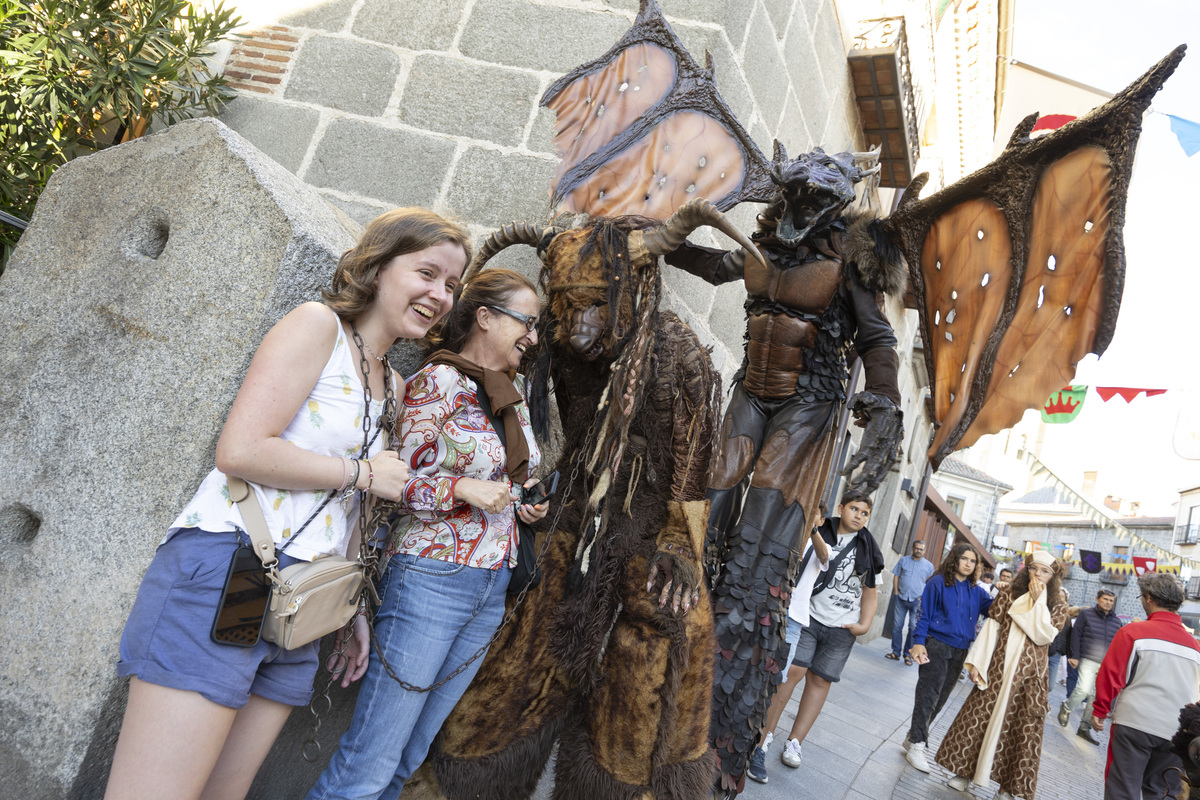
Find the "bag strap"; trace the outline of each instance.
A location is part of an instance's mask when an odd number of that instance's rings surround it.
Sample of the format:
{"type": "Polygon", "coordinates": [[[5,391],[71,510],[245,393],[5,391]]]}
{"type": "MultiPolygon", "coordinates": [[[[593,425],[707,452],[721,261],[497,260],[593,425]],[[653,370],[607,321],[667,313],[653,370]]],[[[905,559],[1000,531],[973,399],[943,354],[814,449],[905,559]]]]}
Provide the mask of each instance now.
{"type": "MultiPolygon", "coordinates": [[[[829,582],[835,578],[838,569],[847,556],[857,548],[857,539],[847,542],[845,547],[831,560],[826,570],[819,575],[812,590],[812,595],[818,594],[828,587],[829,582]]],[[[815,546],[806,556],[803,566],[807,566],[807,562],[815,551],[815,546]]],[[[822,535],[815,531],[813,535],[822,535]]]]}
{"type": "Polygon", "coordinates": [[[232,475],[226,476],[231,499],[237,504],[255,553],[267,570],[277,569],[278,561],[275,552],[275,546],[260,505],[250,486],[242,478],[232,475]]]}

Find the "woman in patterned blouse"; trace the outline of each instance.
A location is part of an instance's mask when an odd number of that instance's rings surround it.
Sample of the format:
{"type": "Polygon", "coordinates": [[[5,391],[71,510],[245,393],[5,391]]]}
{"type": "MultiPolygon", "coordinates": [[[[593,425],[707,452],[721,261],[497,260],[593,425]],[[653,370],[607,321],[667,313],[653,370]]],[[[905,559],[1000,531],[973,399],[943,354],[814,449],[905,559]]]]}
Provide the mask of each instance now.
{"type": "Polygon", "coordinates": [[[519,504],[519,488],[532,485],[541,455],[530,421],[524,377],[514,373],[528,349],[536,345],[540,304],[534,285],[517,272],[489,268],[465,285],[440,334],[442,349],[430,356],[426,365],[408,381],[400,422],[400,456],[411,471],[389,539],[390,560],[378,590],[383,601],[375,620],[375,635],[387,666],[373,654],[357,700],[353,721],[340,746],[308,797],[313,800],[333,798],[398,797],[407,778],[423,761],[434,737],[482,663],[482,654],[503,617],[506,590],[517,553],[518,518],[529,524],[545,516],[549,505],[519,504]]]}

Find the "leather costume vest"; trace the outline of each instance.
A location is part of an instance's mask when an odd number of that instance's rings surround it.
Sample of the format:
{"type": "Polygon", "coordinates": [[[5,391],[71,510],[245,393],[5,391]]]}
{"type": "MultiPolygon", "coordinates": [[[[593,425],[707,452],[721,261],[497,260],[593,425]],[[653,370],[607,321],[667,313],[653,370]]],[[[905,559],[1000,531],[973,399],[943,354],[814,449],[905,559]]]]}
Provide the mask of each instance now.
{"type": "Polygon", "coordinates": [[[743,385],[748,392],[764,399],[781,399],[801,393],[813,399],[843,399],[846,375],[845,352],[849,331],[846,301],[841,291],[844,280],[842,259],[827,245],[818,249],[778,247],[768,240],[758,243],[770,256],[770,264],[765,267],[755,259],[746,259],[744,265],[748,326],[743,385]]]}

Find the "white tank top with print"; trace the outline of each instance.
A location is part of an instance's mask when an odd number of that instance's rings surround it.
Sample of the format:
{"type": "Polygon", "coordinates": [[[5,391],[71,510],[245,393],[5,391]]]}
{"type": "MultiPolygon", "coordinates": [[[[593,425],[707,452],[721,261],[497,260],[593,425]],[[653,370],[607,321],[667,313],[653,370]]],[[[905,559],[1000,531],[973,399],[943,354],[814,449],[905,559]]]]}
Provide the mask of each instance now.
{"type": "MultiPolygon", "coordinates": [[[[362,454],[363,437],[362,420],[364,405],[357,348],[347,337],[339,321],[335,346],[312,391],[280,437],[305,450],[322,455],[355,458],[369,457],[380,451],[383,439],[372,430],[373,441],[367,457],[362,454]]],[[[293,542],[294,534],[330,495],[331,489],[285,490],[250,483],[261,506],[269,529],[277,548],[285,546],[288,556],[307,561],[329,554],[344,554],[351,526],[358,523],[358,492],[354,493],[345,508],[336,498],[327,503],[293,542]]],[[[241,514],[230,498],[225,475],[214,468],[203,481],[194,497],[170,526],[164,542],[180,529],[198,528],[212,533],[246,529],[241,514]]],[[[382,409],[382,402],[371,400],[370,415],[376,421],[382,409]]],[[[393,388],[398,396],[403,396],[403,385],[393,372],[393,388]]],[[[372,366],[379,368],[379,364],[372,359],[372,366]]]]}

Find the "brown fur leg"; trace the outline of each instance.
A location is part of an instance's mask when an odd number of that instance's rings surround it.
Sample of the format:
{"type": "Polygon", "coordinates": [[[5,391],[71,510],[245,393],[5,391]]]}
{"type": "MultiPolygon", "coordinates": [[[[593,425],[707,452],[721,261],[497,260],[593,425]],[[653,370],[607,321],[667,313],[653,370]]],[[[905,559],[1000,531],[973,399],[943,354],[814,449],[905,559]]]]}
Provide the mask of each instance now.
{"type": "Polygon", "coordinates": [[[711,711],[713,634],[711,606],[706,591],[702,590],[700,604],[685,615],[659,608],[655,598],[644,590],[645,557],[630,558],[622,588],[624,607],[610,635],[604,659],[603,678],[586,707],[586,716],[560,743],[555,797],[588,797],[589,787],[605,787],[595,796],[665,800],[703,800],[712,784],[714,769],[708,737],[711,711]]]}
{"type": "MultiPolygon", "coordinates": [[[[443,795],[451,800],[466,800],[484,797],[507,800],[530,796],[543,770],[567,710],[571,707],[573,691],[548,644],[549,626],[545,623],[562,600],[564,579],[574,551],[575,538],[561,531],[557,532],[543,562],[544,581],[527,594],[513,621],[502,631],[485,658],[480,671],[442,727],[429,756],[443,795]]],[[[545,532],[539,530],[537,543],[540,548],[545,532]]]]}
{"type": "Polygon", "coordinates": [[[432,762],[441,790],[446,798],[471,798],[475,800],[524,800],[532,795],[544,770],[554,743],[562,729],[566,713],[547,723],[541,730],[512,742],[507,748],[499,752],[477,758],[450,758],[440,751],[433,755],[432,762]]]}
{"type": "Polygon", "coordinates": [[[650,786],[624,783],[615,778],[595,761],[592,750],[592,743],[580,720],[577,716],[570,720],[560,738],[552,800],[653,800],[650,786]]]}

